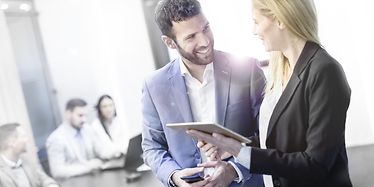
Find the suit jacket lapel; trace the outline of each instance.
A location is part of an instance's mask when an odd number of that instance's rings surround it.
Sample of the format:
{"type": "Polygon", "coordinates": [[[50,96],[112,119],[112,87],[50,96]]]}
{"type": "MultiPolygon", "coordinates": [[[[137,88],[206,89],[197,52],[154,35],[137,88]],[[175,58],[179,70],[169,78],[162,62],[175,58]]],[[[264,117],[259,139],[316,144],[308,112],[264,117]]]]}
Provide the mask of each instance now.
{"type": "Polygon", "coordinates": [[[14,186],[17,186],[16,180],[13,176],[10,169],[5,163],[1,157],[0,159],[0,170],[4,173],[11,179],[14,184],[14,186]]]}
{"type": "Polygon", "coordinates": [[[230,87],[231,72],[231,68],[227,65],[228,61],[227,62],[228,59],[222,55],[218,54],[220,53],[215,52],[215,61],[213,62],[214,68],[215,85],[216,111],[216,118],[217,122],[221,125],[226,126],[225,121],[229,93],[230,87]]]}
{"type": "Polygon", "coordinates": [[[267,134],[267,138],[269,137],[272,131],[280,116],[286,108],[288,104],[292,98],[301,80],[300,75],[311,61],[311,59],[317,51],[320,48],[318,44],[311,42],[307,42],[304,47],[297,62],[295,66],[294,71],[286,87],[278,101],[275,107],[270,120],[268,129],[267,134]]]}
{"type": "MultiPolygon", "coordinates": [[[[14,185],[14,186],[18,186],[17,182],[15,181],[18,179],[15,179],[13,174],[12,173],[11,168],[5,164],[4,160],[1,157],[0,160],[0,170],[4,173],[10,178],[14,185]]],[[[30,176],[30,172],[32,171],[27,170],[27,166],[26,169],[23,164],[22,167],[23,168],[27,178],[28,178],[29,182],[31,186],[31,187],[35,187],[35,185],[32,181],[33,176],[30,176]]]]}
{"type": "Polygon", "coordinates": [[[183,116],[184,122],[192,122],[193,120],[192,113],[190,105],[189,98],[187,94],[187,91],[185,82],[184,78],[181,74],[179,60],[175,60],[173,65],[170,69],[170,76],[169,78],[171,85],[170,89],[174,97],[175,102],[178,107],[181,114],[183,116]]]}

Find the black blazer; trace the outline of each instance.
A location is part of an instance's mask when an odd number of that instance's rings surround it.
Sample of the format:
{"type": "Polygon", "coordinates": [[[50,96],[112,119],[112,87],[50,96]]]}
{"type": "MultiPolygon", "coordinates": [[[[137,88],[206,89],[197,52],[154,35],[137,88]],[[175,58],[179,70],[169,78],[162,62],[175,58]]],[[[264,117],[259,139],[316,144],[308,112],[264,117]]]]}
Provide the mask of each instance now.
{"type": "Polygon", "coordinates": [[[341,65],[316,43],[311,42],[307,42],[297,62],[293,73],[272,114],[269,124],[266,143],[268,149],[252,148],[250,172],[272,175],[274,186],[291,187],[321,187],[352,186],[349,176],[348,169],[348,163],[345,145],[345,128],[346,114],[350,101],[350,96],[351,92],[341,65]]]}

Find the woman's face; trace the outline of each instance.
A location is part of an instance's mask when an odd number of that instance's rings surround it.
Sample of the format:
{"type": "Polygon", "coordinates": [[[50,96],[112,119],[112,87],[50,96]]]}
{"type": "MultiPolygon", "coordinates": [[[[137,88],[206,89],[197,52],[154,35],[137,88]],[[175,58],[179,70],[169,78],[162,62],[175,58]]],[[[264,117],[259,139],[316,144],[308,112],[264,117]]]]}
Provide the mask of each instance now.
{"type": "Polygon", "coordinates": [[[252,9],[254,23],[253,34],[258,36],[263,42],[266,51],[270,52],[271,51],[280,51],[281,49],[281,41],[283,36],[282,35],[282,31],[278,22],[277,19],[273,18],[263,15],[260,11],[255,8],[252,9]]]}
{"type": "Polygon", "coordinates": [[[106,120],[110,120],[114,118],[115,110],[114,104],[112,100],[108,98],[104,98],[101,102],[99,107],[101,112],[103,116],[106,120]]]}

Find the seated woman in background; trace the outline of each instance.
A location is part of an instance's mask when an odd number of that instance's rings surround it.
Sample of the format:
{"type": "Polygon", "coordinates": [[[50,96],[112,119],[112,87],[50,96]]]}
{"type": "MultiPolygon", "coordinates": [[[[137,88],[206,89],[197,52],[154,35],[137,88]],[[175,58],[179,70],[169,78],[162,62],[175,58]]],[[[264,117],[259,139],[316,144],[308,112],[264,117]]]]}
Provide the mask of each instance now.
{"type": "Polygon", "coordinates": [[[124,124],[117,116],[117,111],[116,113],[115,105],[111,96],[107,95],[102,95],[99,99],[96,106],[98,117],[92,123],[92,127],[99,141],[103,143],[107,153],[111,155],[113,154],[118,158],[125,154],[125,152],[127,149],[128,142],[128,138],[124,124]]]}

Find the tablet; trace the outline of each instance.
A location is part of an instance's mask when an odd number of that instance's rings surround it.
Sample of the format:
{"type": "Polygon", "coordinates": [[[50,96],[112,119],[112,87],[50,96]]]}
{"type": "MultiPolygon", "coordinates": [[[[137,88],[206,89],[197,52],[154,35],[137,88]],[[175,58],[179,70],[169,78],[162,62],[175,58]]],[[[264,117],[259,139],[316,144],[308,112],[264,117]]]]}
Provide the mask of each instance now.
{"type": "Polygon", "coordinates": [[[214,133],[218,133],[235,139],[243,143],[249,143],[253,142],[249,139],[233,131],[218,124],[214,123],[194,122],[190,122],[186,123],[170,123],[165,125],[170,128],[183,130],[185,131],[189,129],[199,130],[200,131],[211,134],[214,133]]]}

